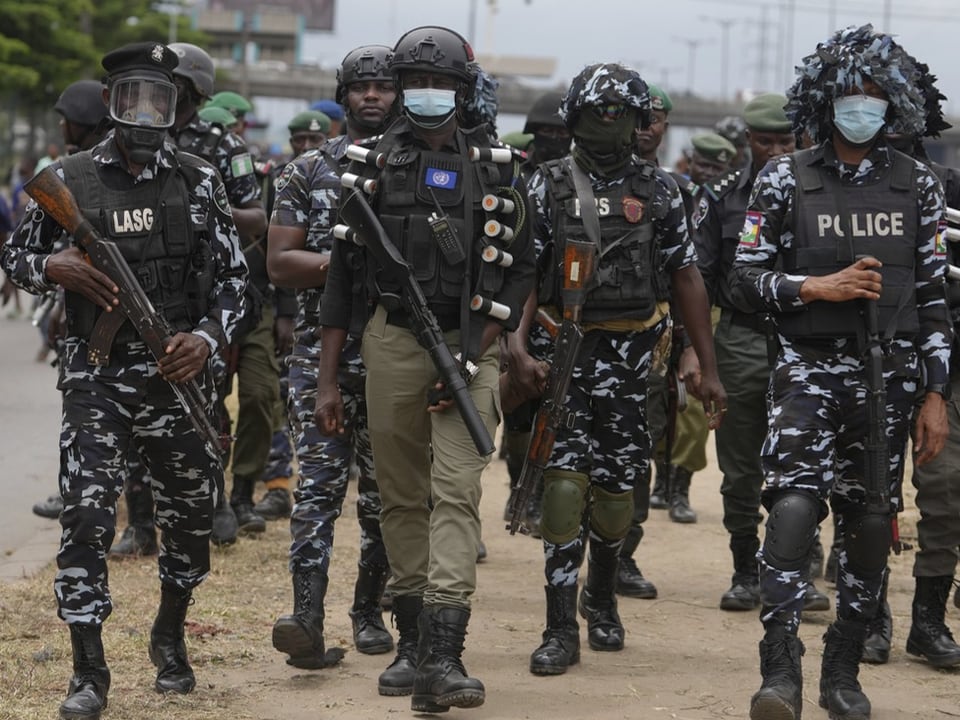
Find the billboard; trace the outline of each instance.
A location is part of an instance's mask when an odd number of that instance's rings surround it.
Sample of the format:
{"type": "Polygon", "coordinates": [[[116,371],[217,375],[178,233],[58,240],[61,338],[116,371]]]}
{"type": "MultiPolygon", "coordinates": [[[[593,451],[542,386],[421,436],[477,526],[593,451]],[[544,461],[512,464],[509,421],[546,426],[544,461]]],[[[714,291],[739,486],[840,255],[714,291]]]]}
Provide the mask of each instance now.
{"type": "Polygon", "coordinates": [[[271,0],[267,3],[263,0],[212,0],[208,4],[209,9],[216,10],[241,11],[245,13],[267,13],[278,10],[289,12],[303,17],[306,29],[317,31],[332,31],[334,27],[334,18],[335,0],[271,0]]]}

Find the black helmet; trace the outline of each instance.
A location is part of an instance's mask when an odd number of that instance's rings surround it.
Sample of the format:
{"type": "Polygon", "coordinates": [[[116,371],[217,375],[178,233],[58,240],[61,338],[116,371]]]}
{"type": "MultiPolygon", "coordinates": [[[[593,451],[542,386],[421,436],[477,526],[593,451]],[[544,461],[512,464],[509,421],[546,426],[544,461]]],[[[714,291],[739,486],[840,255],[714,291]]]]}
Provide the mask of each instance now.
{"type": "Polygon", "coordinates": [[[537,127],[544,126],[561,128],[565,127],[559,113],[562,96],[561,92],[547,92],[539,97],[534,103],[527,115],[523,133],[534,133],[537,127]]]}
{"type": "Polygon", "coordinates": [[[471,87],[475,82],[474,56],[473,51],[467,40],[459,34],[447,28],[435,26],[422,26],[409,31],[398,40],[389,59],[389,69],[393,75],[408,70],[418,70],[453,75],[471,87]]]}
{"type": "Polygon", "coordinates": [[[168,47],[178,56],[178,64],[174,71],[174,75],[179,75],[190,80],[196,92],[203,98],[209,98],[213,95],[214,89],[215,70],[213,61],[208,53],[198,46],[187,43],[171,43],[168,47]]]}
{"type": "Polygon", "coordinates": [[[584,106],[599,105],[606,103],[622,103],[639,111],[641,124],[646,124],[651,107],[651,99],[647,85],[633,68],[617,63],[604,63],[587,66],[571,81],[571,85],[561,101],[559,112],[565,126],[572,130],[576,123],[579,112],[584,106]]]}
{"type": "Polygon", "coordinates": [[[388,66],[392,48],[382,45],[366,45],[354,49],[347,53],[337,71],[336,101],[342,105],[345,104],[346,91],[349,84],[365,80],[379,80],[392,81],[393,77],[388,66]]]}
{"type": "Polygon", "coordinates": [[[103,99],[102,91],[104,86],[101,82],[90,80],[82,80],[73,83],[64,89],[53,108],[69,122],[76,124],[95,128],[109,116],[108,106],[103,99]]]}

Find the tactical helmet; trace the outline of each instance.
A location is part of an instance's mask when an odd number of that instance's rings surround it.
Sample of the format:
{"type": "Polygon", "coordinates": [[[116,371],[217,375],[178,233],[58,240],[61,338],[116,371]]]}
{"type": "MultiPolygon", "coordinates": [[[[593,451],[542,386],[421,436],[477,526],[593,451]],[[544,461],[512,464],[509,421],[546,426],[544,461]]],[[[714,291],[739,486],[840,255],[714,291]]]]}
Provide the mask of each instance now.
{"type": "Polygon", "coordinates": [[[560,104],[559,113],[564,125],[572,131],[576,123],[580,110],[585,106],[622,103],[639,111],[641,125],[647,124],[651,107],[651,100],[647,85],[636,71],[629,67],[618,63],[603,63],[587,66],[573,79],[567,92],[563,97],[560,104]]]}
{"type": "Polygon", "coordinates": [[[347,88],[351,83],[369,80],[377,80],[392,81],[393,77],[388,65],[392,48],[382,45],[366,45],[354,49],[347,53],[337,71],[336,101],[342,105],[345,104],[347,88]]]}
{"type": "Polygon", "coordinates": [[[454,31],[447,28],[436,26],[422,26],[409,31],[398,40],[389,59],[389,69],[393,75],[409,70],[418,70],[453,75],[472,88],[475,81],[474,56],[472,48],[466,39],[454,31]]]}
{"type": "Polygon", "coordinates": [[[85,126],[96,127],[108,117],[109,111],[102,94],[103,86],[101,82],[90,80],[82,80],[73,83],[64,89],[53,108],[69,122],[85,126]]]}
{"type": "Polygon", "coordinates": [[[201,48],[195,45],[187,43],[171,43],[168,47],[176,53],[179,62],[173,73],[191,80],[193,87],[202,98],[208,98],[213,95],[215,74],[214,64],[209,54],[201,48]]]}
{"type": "Polygon", "coordinates": [[[746,134],[747,127],[745,122],[741,117],[735,116],[726,116],[715,123],[714,128],[715,132],[725,138],[736,147],[743,147],[747,145],[746,134]]]}
{"type": "Polygon", "coordinates": [[[559,113],[559,109],[562,99],[562,93],[551,91],[540,96],[534,103],[527,115],[525,125],[522,132],[527,134],[534,133],[537,126],[565,127],[559,113]]]}

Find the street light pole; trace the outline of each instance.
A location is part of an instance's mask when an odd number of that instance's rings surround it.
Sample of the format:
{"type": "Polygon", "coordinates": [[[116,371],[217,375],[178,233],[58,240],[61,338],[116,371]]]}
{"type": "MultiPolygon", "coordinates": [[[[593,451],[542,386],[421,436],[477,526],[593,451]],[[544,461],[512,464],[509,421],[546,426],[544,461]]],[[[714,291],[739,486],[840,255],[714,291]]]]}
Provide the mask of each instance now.
{"type": "Polygon", "coordinates": [[[722,18],[706,16],[701,16],[701,20],[713,22],[721,26],[721,99],[725,101],[729,98],[728,92],[729,68],[729,29],[737,20],[730,18],[722,18]]]}
{"type": "Polygon", "coordinates": [[[700,39],[686,38],[675,36],[674,40],[687,44],[689,53],[687,89],[688,94],[692,96],[695,76],[696,52],[700,45],[708,43],[710,40],[700,39]]]}

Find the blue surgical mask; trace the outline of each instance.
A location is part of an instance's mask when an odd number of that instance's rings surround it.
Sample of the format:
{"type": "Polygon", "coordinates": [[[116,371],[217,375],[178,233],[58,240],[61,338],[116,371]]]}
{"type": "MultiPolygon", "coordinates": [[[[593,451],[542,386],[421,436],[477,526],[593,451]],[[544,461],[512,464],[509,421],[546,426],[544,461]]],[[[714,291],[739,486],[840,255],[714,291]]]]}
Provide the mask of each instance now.
{"type": "Polygon", "coordinates": [[[403,105],[411,113],[418,116],[428,118],[439,118],[449,115],[456,108],[456,91],[452,90],[429,88],[421,89],[403,89],[403,105]]]}
{"type": "Polygon", "coordinates": [[[834,122],[837,129],[846,140],[855,145],[862,145],[867,143],[875,137],[884,126],[888,101],[863,95],[844,96],[834,101],[834,122]]]}

